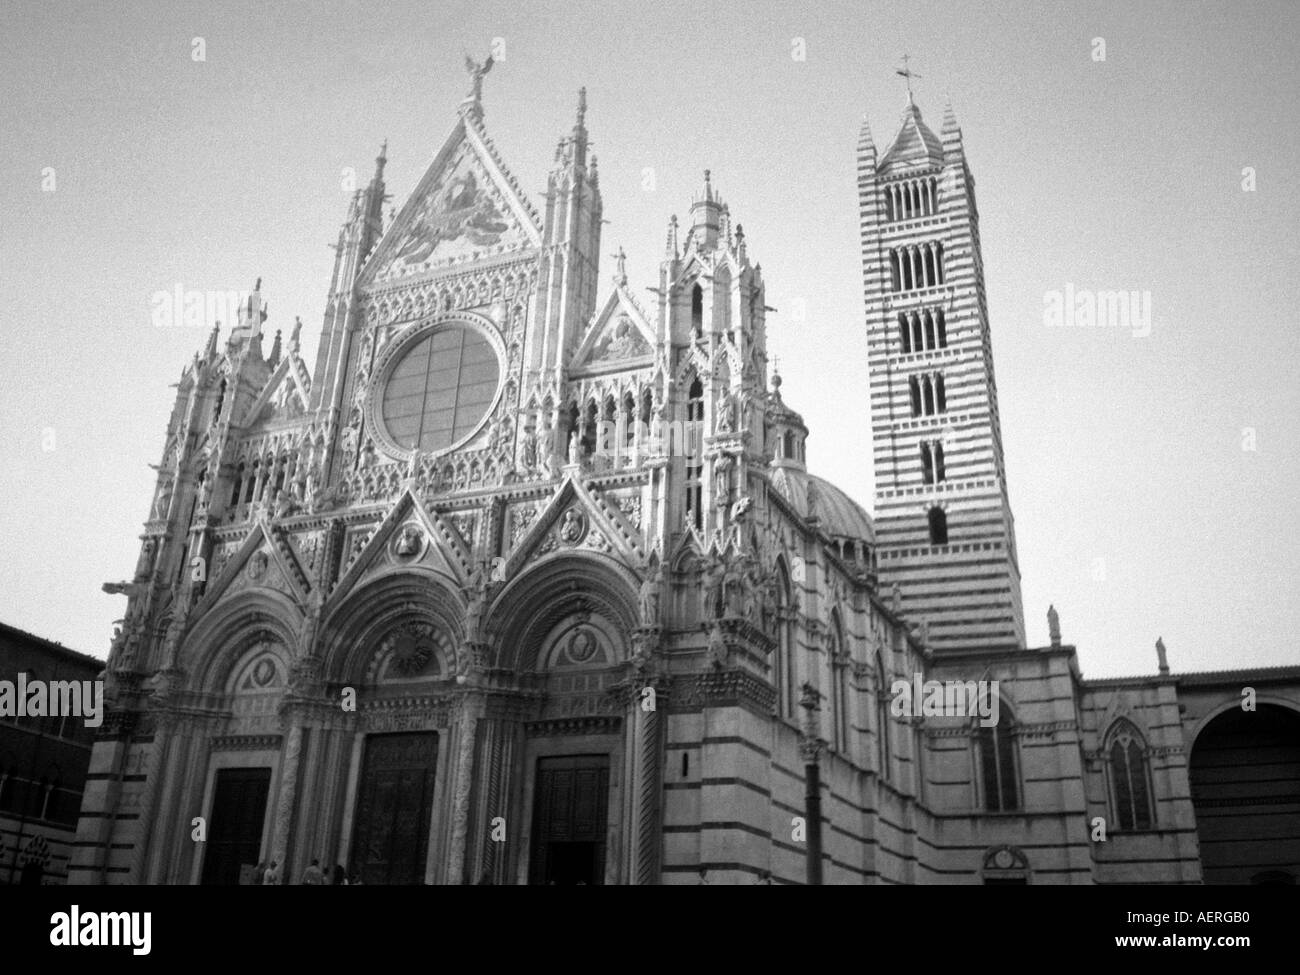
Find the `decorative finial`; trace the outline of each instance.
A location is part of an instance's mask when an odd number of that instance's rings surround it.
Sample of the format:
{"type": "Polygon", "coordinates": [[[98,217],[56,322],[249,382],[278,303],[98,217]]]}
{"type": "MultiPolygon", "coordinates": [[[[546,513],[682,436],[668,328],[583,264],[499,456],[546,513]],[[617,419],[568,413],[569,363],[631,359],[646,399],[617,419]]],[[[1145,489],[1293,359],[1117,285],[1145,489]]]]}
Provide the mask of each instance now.
{"type": "Polygon", "coordinates": [[[896,74],[904,77],[907,86],[908,100],[909,105],[913,105],[913,94],[911,84],[912,78],[920,78],[921,76],[910,70],[909,65],[910,57],[905,53],[902,57],[903,68],[896,70],[896,74]]]}
{"type": "Polygon", "coordinates": [[[385,138],[382,144],[380,153],[376,159],[376,167],[375,180],[382,179],[384,169],[387,159],[386,153],[387,147],[387,139],[385,138]]]}
{"type": "Polygon", "coordinates": [[[1162,637],[1158,637],[1156,643],[1156,648],[1158,659],[1158,668],[1160,674],[1165,675],[1169,674],[1169,668],[1166,649],[1162,637]]]}
{"type": "Polygon", "coordinates": [[[626,285],[628,279],[626,271],[626,255],[621,245],[616,254],[613,255],[616,261],[616,269],[615,280],[617,284],[626,285]]]}
{"type": "Polygon", "coordinates": [[[296,354],[300,346],[300,335],[302,324],[300,317],[295,316],[294,325],[292,330],[290,340],[290,350],[296,354]]]}
{"type": "Polygon", "coordinates": [[[1049,605],[1047,613],[1049,628],[1049,638],[1053,647],[1057,647],[1061,646],[1061,636],[1059,616],[1053,605],[1049,605]]]}
{"type": "Polygon", "coordinates": [[[578,97],[578,105],[575,129],[580,129],[584,127],[585,123],[585,116],[587,107],[586,94],[586,88],[584,86],[579,88],[578,97]]]}

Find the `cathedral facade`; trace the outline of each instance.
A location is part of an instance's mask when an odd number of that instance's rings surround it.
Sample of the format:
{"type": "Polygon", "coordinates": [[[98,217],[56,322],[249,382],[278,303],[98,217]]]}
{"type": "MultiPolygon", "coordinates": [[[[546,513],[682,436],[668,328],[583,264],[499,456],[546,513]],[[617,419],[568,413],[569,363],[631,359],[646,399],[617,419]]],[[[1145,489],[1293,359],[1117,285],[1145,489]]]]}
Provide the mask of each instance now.
{"type": "Polygon", "coordinates": [[[767,364],[765,282],[745,234],[707,172],[685,220],[670,219],[653,303],[637,300],[621,258],[601,277],[601,192],[580,94],[575,124],[559,142],[540,208],[523,193],[484,126],[482,65],[448,136],[406,204],[385,221],[384,151],[341,228],[315,367],[300,357],[299,324],[263,352],[267,312],[259,281],[224,344],[216,332],[182,373],[133,579],[105,587],[129,598],[105,671],[112,707],[95,745],[70,876],[73,883],[235,883],[271,860],[291,880],[316,859],[366,883],[802,883],[809,875],[806,782],[819,769],[821,873],[827,883],[1074,883],[1294,877],[1300,870],[1300,841],[1281,825],[1299,809],[1300,669],[1172,677],[1086,681],[1053,616],[1051,646],[1026,648],[1013,524],[1003,462],[973,180],[951,110],[936,137],[910,100],[893,143],[880,155],[864,125],[858,152],[877,516],[805,466],[806,427],[767,364]],[[1268,732],[1248,783],[1224,774],[1224,754],[1268,732]],[[922,706],[932,685],[958,688],[946,708],[922,706]],[[1258,691],[1257,711],[1239,707],[1244,682],[1258,691]]]}

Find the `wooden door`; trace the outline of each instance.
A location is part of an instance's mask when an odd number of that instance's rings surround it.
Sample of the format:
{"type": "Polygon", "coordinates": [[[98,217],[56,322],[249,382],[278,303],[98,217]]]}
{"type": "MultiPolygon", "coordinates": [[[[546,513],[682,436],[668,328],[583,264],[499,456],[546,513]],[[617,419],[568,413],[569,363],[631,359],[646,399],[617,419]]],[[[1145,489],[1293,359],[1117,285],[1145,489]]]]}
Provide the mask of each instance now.
{"type": "Polygon", "coordinates": [[[372,735],[366,741],[352,850],[353,866],[365,884],[424,884],[439,737],[436,732],[411,733],[372,735]]]}
{"type": "Polygon", "coordinates": [[[609,795],[609,760],[607,754],[542,758],[538,760],[535,783],[534,817],[531,846],[530,883],[547,885],[600,884],[604,883],[606,836],[609,795]]]}
{"type": "Polygon", "coordinates": [[[271,768],[232,768],[217,770],[201,883],[207,885],[238,885],[242,866],[258,864],[271,777],[271,768]]]}

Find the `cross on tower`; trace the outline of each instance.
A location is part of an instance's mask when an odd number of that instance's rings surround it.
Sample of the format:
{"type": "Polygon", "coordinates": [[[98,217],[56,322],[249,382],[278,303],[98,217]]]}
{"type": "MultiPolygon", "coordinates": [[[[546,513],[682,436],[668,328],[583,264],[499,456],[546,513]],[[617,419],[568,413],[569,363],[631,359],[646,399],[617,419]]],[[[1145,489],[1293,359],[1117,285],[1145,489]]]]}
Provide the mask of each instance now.
{"type": "Polygon", "coordinates": [[[912,95],[911,82],[912,78],[920,78],[920,75],[910,70],[909,65],[910,57],[905,53],[902,57],[903,69],[896,69],[896,74],[904,77],[907,87],[909,102],[912,102],[912,95]]]}

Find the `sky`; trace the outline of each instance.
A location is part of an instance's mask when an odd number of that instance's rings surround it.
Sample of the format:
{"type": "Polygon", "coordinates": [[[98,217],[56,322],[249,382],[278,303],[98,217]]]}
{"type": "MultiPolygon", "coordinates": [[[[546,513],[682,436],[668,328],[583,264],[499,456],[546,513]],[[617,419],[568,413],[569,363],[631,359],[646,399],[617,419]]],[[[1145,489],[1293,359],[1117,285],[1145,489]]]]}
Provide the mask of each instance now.
{"type": "Polygon", "coordinates": [[[0,280],[6,305],[0,348],[0,620],[103,658],[126,601],[99,588],[133,573],[178,377],[207,338],[204,328],[157,325],[151,300],[159,290],[244,291],[261,276],[273,331],[302,316],[304,353],[313,362],[351,169],[364,184],[381,141],[389,139],[388,188],[400,206],[447,135],[467,86],[463,56],[498,53],[484,86],[485,125],[524,189],[539,200],[557,140],[571,128],[579,86],[588,88],[588,125],[600,165],[606,255],[624,247],[633,284],[655,286],[669,215],[685,217],[707,167],[765,273],[770,353],[779,357],[785,399],[809,425],[808,466],[871,508],[873,492],[854,151],[864,115],[882,152],[894,136],[907,94],[895,70],[908,53],[917,104],[936,132],[950,97],[976,182],[993,351],[1030,647],[1047,644],[1046,607],[1054,603],[1086,677],[1152,673],[1161,636],[1175,672],[1296,663],[1300,613],[1298,343],[1289,285],[1300,258],[1298,5],[1291,3],[1117,3],[605,2],[9,3],[0,8],[0,280]],[[1048,295],[1067,289],[1150,294],[1151,330],[1048,326],[1048,295]]]}

